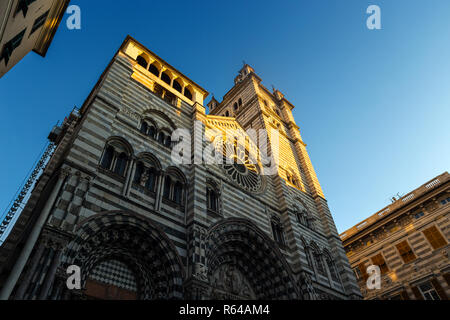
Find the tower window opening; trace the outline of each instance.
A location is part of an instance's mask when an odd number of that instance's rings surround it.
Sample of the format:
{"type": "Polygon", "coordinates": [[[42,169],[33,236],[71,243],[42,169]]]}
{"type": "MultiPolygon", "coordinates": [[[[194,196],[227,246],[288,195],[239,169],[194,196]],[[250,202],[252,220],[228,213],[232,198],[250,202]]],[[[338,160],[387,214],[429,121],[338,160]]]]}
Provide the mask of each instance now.
{"type": "Polygon", "coordinates": [[[163,72],[161,76],[161,80],[168,84],[169,86],[171,83],[171,79],[169,75],[165,72],[163,72]]]}
{"type": "Polygon", "coordinates": [[[180,83],[176,80],[173,83],[173,88],[179,92],[182,93],[182,87],[180,83]]]}
{"type": "Polygon", "coordinates": [[[192,100],[193,97],[191,91],[187,88],[185,88],[184,91],[184,96],[190,100],[192,100]]]}
{"type": "Polygon", "coordinates": [[[118,157],[115,164],[114,173],[115,173],[121,176],[124,176],[127,164],[127,160],[128,160],[127,156],[125,153],[121,153],[118,157]]]}
{"type": "Polygon", "coordinates": [[[103,158],[101,162],[101,167],[108,170],[110,169],[113,161],[114,154],[115,152],[113,147],[112,146],[108,146],[103,156],[103,158]]]}
{"type": "Polygon", "coordinates": [[[136,58],[137,63],[144,68],[147,69],[148,63],[146,59],[145,59],[143,55],[141,55],[136,58]]]}
{"type": "Polygon", "coordinates": [[[159,77],[159,71],[157,67],[153,64],[151,64],[148,70],[150,70],[148,71],[157,77],[159,77]]]}

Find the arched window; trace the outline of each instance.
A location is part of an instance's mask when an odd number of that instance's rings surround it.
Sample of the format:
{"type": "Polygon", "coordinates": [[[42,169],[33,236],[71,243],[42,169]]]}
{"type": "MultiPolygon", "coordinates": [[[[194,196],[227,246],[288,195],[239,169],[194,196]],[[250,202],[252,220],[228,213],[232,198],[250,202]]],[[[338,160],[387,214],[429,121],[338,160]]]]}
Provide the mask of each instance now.
{"type": "Polygon", "coordinates": [[[168,135],[165,140],[164,145],[169,148],[171,147],[172,143],[171,137],[172,136],[168,135]]]}
{"type": "Polygon", "coordinates": [[[169,75],[165,72],[163,72],[161,76],[161,80],[168,84],[169,86],[171,83],[171,79],[169,75]]]}
{"type": "Polygon", "coordinates": [[[172,200],[176,202],[178,204],[182,204],[183,196],[183,184],[182,186],[181,182],[178,181],[175,183],[174,190],[174,195],[172,200]]]}
{"type": "Polygon", "coordinates": [[[318,249],[314,249],[313,252],[313,256],[316,268],[319,274],[326,276],[325,271],[322,259],[322,255],[320,253],[318,249]]]}
{"type": "Polygon", "coordinates": [[[214,189],[213,189],[209,187],[207,189],[207,204],[208,210],[210,210],[214,212],[217,212],[218,210],[218,197],[214,189]]]}
{"type": "Polygon", "coordinates": [[[127,157],[126,153],[121,153],[118,157],[115,164],[114,173],[118,174],[119,175],[124,176],[126,169],[128,157],[127,157]]]}
{"type": "Polygon", "coordinates": [[[339,282],[339,278],[337,274],[336,268],[334,262],[330,256],[329,254],[325,254],[325,258],[328,269],[329,269],[332,280],[339,282]]]}
{"type": "Polygon", "coordinates": [[[283,229],[280,223],[273,221],[272,222],[272,228],[274,239],[277,243],[284,246],[285,244],[284,234],[283,229]]]}
{"type": "Polygon", "coordinates": [[[139,55],[141,56],[138,56],[136,60],[138,64],[142,66],[143,68],[147,69],[148,63],[144,56],[143,55],[139,55]]]}
{"type": "Polygon", "coordinates": [[[171,190],[172,182],[170,177],[168,176],[166,176],[164,184],[164,192],[163,194],[164,198],[169,199],[170,199],[171,190]]]}
{"type": "Polygon", "coordinates": [[[151,138],[155,138],[156,130],[156,128],[155,127],[151,125],[149,128],[148,132],[148,136],[153,137],[151,138]]]}
{"type": "Polygon", "coordinates": [[[236,103],[234,103],[233,108],[235,111],[238,110],[238,104],[236,103]]]}
{"type": "Polygon", "coordinates": [[[148,190],[153,191],[155,191],[156,181],[157,174],[155,168],[152,168],[148,169],[148,177],[145,186],[148,190]]]}
{"type": "Polygon", "coordinates": [[[141,126],[140,132],[144,134],[147,134],[148,126],[149,125],[145,122],[143,122],[141,126]]]}
{"type": "Polygon", "coordinates": [[[108,170],[111,169],[112,162],[114,157],[114,153],[115,153],[114,149],[112,146],[108,146],[106,149],[101,162],[101,167],[108,170]]]}
{"type": "Polygon", "coordinates": [[[231,116],[230,115],[229,111],[226,111],[225,116],[227,117],[231,116]]]}
{"type": "Polygon", "coordinates": [[[174,80],[173,84],[173,88],[179,92],[182,93],[182,87],[180,83],[176,80],[174,80]]]}
{"type": "Polygon", "coordinates": [[[133,181],[138,184],[140,184],[142,177],[145,168],[143,163],[142,162],[138,162],[136,166],[135,175],[133,181]]]}
{"type": "Polygon", "coordinates": [[[311,268],[313,268],[313,266],[311,260],[311,253],[309,248],[304,242],[303,244],[304,250],[306,257],[308,266],[311,268]]]}
{"type": "Polygon", "coordinates": [[[185,88],[184,91],[184,96],[189,99],[192,100],[193,97],[191,91],[187,88],[185,88]]]}
{"type": "Polygon", "coordinates": [[[158,142],[162,144],[164,144],[166,137],[164,133],[162,132],[160,132],[158,136],[158,142]]]}
{"type": "Polygon", "coordinates": [[[149,68],[149,72],[150,72],[156,76],[157,77],[159,77],[159,71],[157,67],[153,64],[151,64],[149,68]]]}
{"type": "Polygon", "coordinates": [[[239,106],[240,108],[242,105],[242,100],[240,97],[238,102],[239,106]]]}

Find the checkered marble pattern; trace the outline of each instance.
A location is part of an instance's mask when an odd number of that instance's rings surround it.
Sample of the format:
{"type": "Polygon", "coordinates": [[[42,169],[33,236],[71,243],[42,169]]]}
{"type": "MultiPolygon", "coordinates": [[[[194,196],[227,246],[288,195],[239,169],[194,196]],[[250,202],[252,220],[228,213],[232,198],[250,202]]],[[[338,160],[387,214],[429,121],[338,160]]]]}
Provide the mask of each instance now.
{"type": "Polygon", "coordinates": [[[99,264],[94,268],[90,277],[92,279],[105,284],[113,285],[117,287],[125,289],[130,291],[137,292],[137,287],[136,280],[132,271],[123,263],[119,261],[115,260],[109,260],[103,262],[99,264]]]}

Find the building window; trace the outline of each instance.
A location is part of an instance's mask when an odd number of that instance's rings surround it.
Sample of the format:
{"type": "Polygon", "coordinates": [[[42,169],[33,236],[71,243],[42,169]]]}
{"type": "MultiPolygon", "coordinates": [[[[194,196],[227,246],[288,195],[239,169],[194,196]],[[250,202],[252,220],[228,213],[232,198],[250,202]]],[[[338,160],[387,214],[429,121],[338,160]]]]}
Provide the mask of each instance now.
{"type": "Polygon", "coordinates": [[[164,144],[166,137],[166,135],[162,132],[160,132],[158,136],[158,141],[159,143],[164,144]]]}
{"type": "Polygon", "coordinates": [[[169,148],[171,147],[172,143],[171,136],[169,135],[167,135],[166,139],[165,137],[164,145],[169,148]]]}
{"type": "Polygon", "coordinates": [[[123,146],[123,144],[119,142],[114,140],[109,143],[106,147],[101,160],[100,161],[100,167],[104,169],[112,172],[123,177],[127,169],[129,158],[129,153],[127,148],[123,146]]]}
{"type": "Polygon", "coordinates": [[[183,205],[183,202],[185,198],[184,193],[184,184],[180,181],[179,181],[175,178],[171,178],[170,176],[166,176],[164,184],[164,190],[163,197],[174,202],[179,205],[183,205]]]}
{"type": "Polygon", "coordinates": [[[379,254],[371,258],[373,264],[379,266],[380,270],[382,275],[388,272],[389,270],[385,261],[382,255],[383,254],[379,254]]]}
{"type": "Polygon", "coordinates": [[[187,88],[185,88],[184,91],[184,96],[190,100],[192,100],[193,97],[191,91],[187,88]]]}
{"type": "Polygon", "coordinates": [[[176,80],[173,83],[173,88],[179,92],[182,93],[182,87],[180,83],[176,80]]]}
{"type": "Polygon", "coordinates": [[[140,132],[144,134],[147,134],[148,130],[148,124],[145,122],[143,122],[141,126],[140,132]]]}
{"type": "Polygon", "coordinates": [[[423,231],[424,234],[427,239],[431,245],[435,250],[441,248],[447,244],[446,240],[443,237],[435,225],[423,231]]]}
{"type": "Polygon", "coordinates": [[[427,282],[418,286],[420,291],[423,296],[425,300],[441,300],[437,292],[433,286],[431,282],[427,282]]]}
{"type": "Polygon", "coordinates": [[[207,206],[208,210],[215,212],[219,211],[218,210],[218,197],[215,190],[210,187],[207,187],[207,206]]]}
{"type": "Polygon", "coordinates": [[[106,149],[101,162],[101,167],[107,170],[111,169],[112,161],[113,163],[114,153],[114,149],[112,146],[108,146],[106,149]]]}
{"type": "Polygon", "coordinates": [[[401,257],[405,264],[415,260],[416,258],[415,254],[414,253],[406,240],[396,245],[398,251],[401,257]]]}
{"type": "Polygon", "coordinates": [[[424,212],[420,212],[414,215],[415,219],[419,219],[424,216],[424,212]]]}
{"type": "Polygon", "coordinates": [[[238,109],[238,104],[236,103],[234,103],[233,107],[234,111],[237,111],[238,109]]]}
{"type": "Polygon", "coordinates": [[[275,241],[279,244],[283,246],[285,245],[284,233],[281,224],[274,221],[272,221],[272,230],[275,241]]]}
{"type": "Polygon", "coordinates": [[[0,60],[0,61],[4,59],[5,61],[5,66],[7,65],[13,52],[21,43],[25,33],[26,29],[25,29],[17,35],[11,40],[5,44],[1,53],[0,60]]]}
{"type": "Polygon", "coordinates": [[[36,19],[30,32],[29,36],[30,36],[37,30],[44,25],[45,21],[46,21],[49,13],[49,10],[36,19]]]}
{"type": "Polygon", "coordinates": [[[174,195],[172,200],[176,203],[180,205],[182,204],[183,196],[183,187],[181,183],[182,182],[176,182],[174,186],[174,195]]]}
{"type": "Polygon", "coordinates": [[[239,103],[239,107],[241,107],[243,103],[241,98],[239,98],[238,105],[239,103]]]}
{"type": "Polygon", "coordinates": [[[139,55],[141,56],[138,56],[136,60],[139,65],[146,69],[147,69],[148,63],[147,61],[143,55],[139,55]]]}
{"type": "Polygon", "coordinates": [[[17,7],[16,11],[16,15],[19,11],[22,11],[24,18],[26,17],[28,11],[28,7],[34,2],[37,0],[20,0],[17,7]]]}
{"type": "Polygon", "coordinates": [[[325,256],[327,266],[330,272],[331,277],[333,281],[339,282],[339,277],[338,277],[335,264],[331,257],[327,254],[325,256]]]}
{"type": "Polygon", "coordinates": [[[148,70],[150,70],[148,71],[157,77],[159,77],[159,69],[153,64],[151,64],[148,70]]]}
{"type": "Polygon", "coordinates": [[[149,168],[147,172],[145,186],[148,190],[153,191],[155,191],[156,181],[157,174],[155,169],[153,168],[149,168]]]}
{"type": "Polygon", "coordinates": [[[325,269],[323,264],[322,257],[319,251],[317,249],[313,251],[313,256],[316,267],[317,270],[320,275],[326,276],[325,269]]]}
{"type": "Polygon", "coordinates": [[[151,191],[154,192],[156,188],[156,183],[158,174],[156,169],[151,165],[146,166],[142,161],[139,161],[136,166],[135,175],[133,181],[135,183],[145,187],[146,189],[151,191]]]}
{"type": "Polygon", "coordinates": [[[170,199],[171,192],[171,188],[172,182],[170,177],[168,175],[165,179],[164,188],[164,192],[163,194],[164,198],[169,199],[170,199]]]}
{"type": "Polygon", "coordinates": [[[118,157],[117,158],[114,169],[114,173],[115,173],[121,176],[124,176],[127,164],[128,158],[126,154],[127,153],[120,153],[118,157]]]}
{"type": "Polygon", "coordinates": [[[171,79],[169,75],[165,72],[163,72],[161,76],[161,80],[168,84],[169,86],[171,83],[171,79]]]}
{"type": "Polygon", "coordinates": [[[155,138],[156,130],[157,129],[153,126],[150,126],[148,132],[148,136],[152,138],[155,138]]]}
{"type": "Polygon", "coordinates": [[[138,162],[136,166],[135,174],[134,179],[133,178],[134,183],[140,184],[142,179],[142,176],[144,172],[145,168],[143,163],[142,162],[138,162]]]}

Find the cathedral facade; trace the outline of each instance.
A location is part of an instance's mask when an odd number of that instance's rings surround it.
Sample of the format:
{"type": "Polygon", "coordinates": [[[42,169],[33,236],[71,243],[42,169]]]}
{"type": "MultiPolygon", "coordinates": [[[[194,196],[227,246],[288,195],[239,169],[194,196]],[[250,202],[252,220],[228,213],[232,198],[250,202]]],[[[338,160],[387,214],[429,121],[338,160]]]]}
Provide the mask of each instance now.
{"type": "Polygon", "coordinates": [[[210,100],[207,114],[204,102],[208,92],[132,38],[127,36],[80,110],[74,110],[60,126],[54,128],[49,137],[48,159],[17,221],[0,249],[0,299],[273,299],[277,300],[360,299],[361,295],[316,175],[292,113],[294,107],[278,90],[268,91],[252,68],[245,64],[222,101],[210,100]],[[69,289],[67,283],[69,266],[79,266],[81,287],[69,289]],[[268,174],[260,155],[261,145],[271,160],[277,154],[276,164],[268,174]],[[265,137],[248,134],[251,130],[269,132],[265,137]],[[216,144],[211,143],[222,134],[227,138],[216,144]],[[236,139],[244,141],[243,148],[237,148],[236,139]],[[238,132],[230,141],[226,132],[238,132]],[[205,161],[223,157],[223,162],[205,161]],[[184,161],[174,161],[174,154],[184,161]]]}

